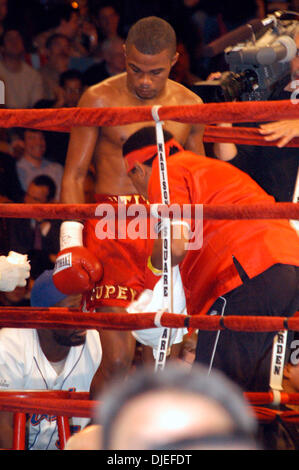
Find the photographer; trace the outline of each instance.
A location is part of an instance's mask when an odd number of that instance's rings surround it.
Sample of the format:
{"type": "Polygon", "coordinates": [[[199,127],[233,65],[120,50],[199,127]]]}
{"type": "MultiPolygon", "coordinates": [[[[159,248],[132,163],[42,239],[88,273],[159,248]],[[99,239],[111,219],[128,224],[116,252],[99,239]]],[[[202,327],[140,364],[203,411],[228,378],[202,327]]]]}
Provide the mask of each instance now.
{"type": "MultiPolygon", "coordinates": [[[[266,141],[270,141],[279,140],[276,145],[280,148],[286,145],[295,137],[299,137],[299,119],[294,120],[289,120],[274,122],[266,124],[262,124],[260,127],[260,133],[264,135],[266,141]]],[[[299,31],[295,36],[295,41],[297,48],[297,55],[291,62],[291,82],[287,86],[285,90],[287,92],[291,92],[295,90],[295,94],[297,97],[299,90],[299,53],[298,55],[299,47],[299,31]]]]}
{"type": "MultiPolygon", "coordinates": [[[[214,144],[214,153],[217,158],[221,160],[228,161],[232,164],[250,175],[265,191],[274,196],[277,202],[291,202],[293,197],[298,168],[298,148],[283,147],[294,137],[299,136],[299,120],[287,120],[264,124],[253,123],[246,124],[247,127],[251,126],[260,127],[261,134],[265,135],[265,140],[272,141],[279,139],[277,143],[272,146],[263,146],[236,145],[232,143],[218,143],[214,144]]],[[[270,100],[275,99],[282,100],[291,99],[292,81],[283,89],[278,92],[275,97],[270,96],[270,100]]],[[[291,65],[292,78],[299,75],[299,65],[297,57],[292,60],[291,65]]],[[[299,32],[295,38],[296,45],[299,49],[299,32]]],[[[219,74],[213,74],[212,79],[219,78],[219,74]]],[[[225,126],[232,126],[229,123],[219,124],[225,126]]]]}

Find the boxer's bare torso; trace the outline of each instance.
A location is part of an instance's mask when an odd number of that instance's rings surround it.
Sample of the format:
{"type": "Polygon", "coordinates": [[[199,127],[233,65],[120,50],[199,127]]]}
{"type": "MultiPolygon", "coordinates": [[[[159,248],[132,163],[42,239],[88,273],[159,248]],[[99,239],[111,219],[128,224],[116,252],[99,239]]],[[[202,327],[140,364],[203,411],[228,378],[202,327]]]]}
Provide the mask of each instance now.
{"type": "MultiPolygon", "coordinates": [[[[128,38],[124,47],[126,66],[126,72],[103,81],[86,90],[77,106],[88,108],[115,107],[136,107],[140,106],[201,104],[202,100],[186,88],[168,78],[171,68],[177,62],[178,54],[175,50],[174,38],[167,25],[162,24],[159,18],[150,18],[143,30],[128,38]],[[144,31],[151,35],[153,24],[156,32],[151,41],[144,38],[144,31]],[[152,43],[150,48],[140,45],[140,39],[152,43]],[[163,49],[164,44],[167,36],[167,47],[163,49]],[[144,49],[148,53],[140,53],[144,49]],[[138,50],[134,44],[139,44],[138,50]]],[[[102,127],[74,127],[71,133],[62,184],[61,203],[78,204],[85,202],[84,192],[87,173],[92,162],[96,171],[95,193],[103,195],[122,195],[133,194],[137,192],[126,172],[122,151],[122,145],[129,136],[144,125],[153,125],[155,121],[130,125],[102,127]]],[[[99,391],[114,377],[125,377],[131,367],[135,351],[135,339],[130,331],[122,331],[101,329],[101,341],[103,353],[101,365],[94,377],[90,391],[90,397],[98,397],[99,391]]],[[[199,124],[193,125],[165,121],[164,127],[169,129],[177,140],[187,149],[204,155],[203,138],[204,126],[199,124]]],[[[98,304],[96,311],[116,311],[120,309],[112,301],[110,306],[98,304]]],[[[105,261],[113,263],[113,252],[107,260],[107,251],[101,261],[105,266],[105,261]]],[[[114,250],[114,243],[109,247],[114,250]]],[[[142,264],[135,269],[142,269],[142,264]]],[[[116,279],[117,283],[117,270],[115,270],[116,279]]]]}
{"type": "MultiPolygon", "coordinates": [[[[83,187],[85,175],[92,161],[96,170],[96,181],[95,192],[99,194],[134,194],[136,190],[126,173],[122,153],[122,146],[125,140],[134,132],[145,125],[153,125],[153,121],[146,123],[136,123],[128,125],[105,127],[86,127],[74,128],[71,135],[62,187],[62,203],[84,203],[84,194],[83,187]]],[[[84,107],[128,107],[143,106],[201,104],[202,100],[196,95],[180,84],[168,79],[168,71],[167,67],[161,71],[165,58],[162,53],[154,56],[135,55],[126,67],[130,71],[110,78],[86,90],[77,106],[84,107]],[[139,74],[146,76],[139,89],[139,82],[134,79],[139,74]]],[[[167,120],[164,125],[165,129],[169,129],[178,141],[188,149],[193,150],[200,154],[204,153],[202,138],[204,128],[201,124],[191,125],[167,120]]]]}

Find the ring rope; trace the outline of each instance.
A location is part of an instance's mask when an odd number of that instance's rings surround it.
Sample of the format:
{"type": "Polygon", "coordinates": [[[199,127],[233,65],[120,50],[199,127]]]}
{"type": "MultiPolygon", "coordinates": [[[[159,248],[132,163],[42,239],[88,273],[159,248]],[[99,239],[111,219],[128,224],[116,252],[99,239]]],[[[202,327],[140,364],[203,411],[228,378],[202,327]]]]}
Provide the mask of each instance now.
{"type": "MultiPolygon", "coordinates": [[[[243,145],[269,146],[273,147],[279,139],[272,141],[267,141],[263,135],[261,135],[258,128],[237,127],[227,128],[229,127],[206,126],[203,138],[204,142],[209,143],[213,143],[217,142],[224,143],[233,143],[243,145]]],[[[293,139],[284,146],[286,147],[299,147],[299,137],[293,139]]]]}
{"type": "MultiPolygon", "coordinates": [[[[236,219],[240,220],[257,219],[299,219],[299,204],[291,202],[273,202],[275,203],[243,204],[189,204],[190,210],[190,218],[196,217],[196,208],[200,205],[203,209],[203,218],[206,220],[232,220],[236,219]]],[[[39,204],[11,203],[9,204],[0,204],[0,217],[9,218],[42,218],[72,220],[75,218],[86,219],[93,218],[95,219],[104,217],[99,210],[101,206],[107,207],[107,204],[61,204],[57,203],[49,204],[39,204]]],[[[150,204],[133,204],[137,209],[142,207],[142,211],[137,216],[142,217],[143,213],[150,214],[150,204]]],[[[108,205],[114,209],[112,216],[118,216],[118,209],[122,206],[112,202],[108,205]]],[[[166,206],[162,204],[157,204],[157,210],[162,212],[166,206]]],[[[120,217],[123,217],[123,211],[121,208],[120,217]]],[[[176,203],[176,207],[184,208],[176,203]]],[[[109,213],[105,217],[109,219],[109,213]]],[[[169,216],[172,217],[171,210],[169,216]]]]}
{"type": "MultiPolygon", "coordinates": [[[[58,416],[73,417],[81,417],[92,418],[101,405],[101,401],[95,400],[83,399],[74,397],[77,392],[73,392],[73,398],[60,397],[59,391],[22,391],[22,394],[17,391],[5,391],[0,393],[0,411],[17,412],[22,408],[22,413],[28,413],[49,414],[58,416]],[[65,405],[67,399],[67,408],[65,405]]],[[[249,403],[256,414],[258,419],[265,422],[272,422],[277,416],[286,422],[299,422],[299,415],[298,411],[282,411],[266,408],[262,408],[256,405],[264,405],[273,404],[273,392],[267,392],[261,393],[253,392],[243,392],[244,397],[249,403]]],[[[299,393],[288,394],[283,392],[281,403],[286,404],[299,405],[299,393]]]]}
{"type": "Polygon", "coordinates": [[[83,313],[77,309],[71,309],[60,307],[41,308],[23,307],[0,307],[0,326],[8,328],[45,328],[49,329],[54,328],[74,328],[79,326],[84,329],[94,329],[105,328],[123,330],[135,330],[162,327],[177,328],[181,328],[185,327],[210,331],[227,329],[234,331],[261,332],[270,332],[286,330],[293,331],[299,331],[299,312],[290,318],[285,317],[251,316],[245,317],[241,315],[227,315],[226,317],[199,315],[188,316],[181,314],[170,313],[162,311],[159,315],[159,323],[157,323],[157,312],[138,313],[134,314],[115,312],[111,316],[111,312],[90,313],[86,312],[83,313]]]}
{"type": "Polygon", "coordinates": [[[99,406],[99,402],[91,400],[87,400],[59,398],[30,398],[30,393],[26,396],[25,391],[21,400],[18,395],[18,391],[11,391],[11,395],[4,395],[10,392],[2,392],[5,394],[0,396],[0,411],[7,411],[15,413],[20,411],[26,413],[45,413],[51,415],[57,415],[69,417],[83,417],[90,418],[94,417],[94,412],[97,406],[99,406]]]}
{"type": "MultiPolygon", "coordinates": [[[[43,130],[69,132],[75,126],[106,126],[124,125],[139,122],[153,121],[152,106],[140,106],[136,107],[114,107],[92,108],[69,108],[47,109],[0,109],[0,127],[6,128],[17,127],[33,128],[43,130]]],[[[299,107],[289,100],[267,101],[199,104],[198,105],[162,106],[159,110],[159,116],[161,120],[172,120],[177,122],[194,124],[198,123],[205,124],[212,124],[226,122],[260,122],[273,121],[273,115],[276,121],[284,119],[299,119],[299,107]]]]}

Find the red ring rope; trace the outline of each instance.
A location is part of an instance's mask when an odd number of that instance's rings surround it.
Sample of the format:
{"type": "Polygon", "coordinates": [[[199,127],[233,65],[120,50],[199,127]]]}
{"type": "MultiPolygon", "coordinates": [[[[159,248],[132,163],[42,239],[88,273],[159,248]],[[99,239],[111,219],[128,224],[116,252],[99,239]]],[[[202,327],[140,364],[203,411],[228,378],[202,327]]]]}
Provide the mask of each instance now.
{"type": "MultiPolygon", "coordinates": [[[[132,314],[115,312],[87,313],[83,313],[76,309],[70,309],[59,307],[43,308],[21,307],[0,307],[0,326],[16,328],[20,327],[25,328],[74,328],[78,327],[86,329],[100,329],[134,330],[150,328],[156,328],[155,321],[156,312],[140,313],[132,314]]],[[[262,332],[281,331],[285,329],[295,331],[299,331],[299,311],[296,315],[289,318],[284,317],[252,316],[231,315],[221,318],[217,316],[196,315],[188,316],[180,314],[168,313],[163,313],[160,319],[161,327],[180,328],[187,326],[191,328],[211,331],[227,329],[235,331],[262,332]]]]}
{"type": "MultiPolygon", "coordinates": [[[[221,205],[205,204],[190,204],[190,217],[194,217],[196,206],[203,206],[203,218],[207,220],[215,219],[219,220],[246,219],[299,219],[299,204],[288,202],[276,202],[278,203],[248,204],[225,204],[221,205]]],[[[98,215],[101,204],[22,204],[0,204],[0,217],[15,218],[44,218],[53,219],[71,219],[78,218],[83,219],[96,218],[100,219],[104,215],[98,215]]],[[[111,202],[109,205],[114,211],[113,216],[117,217],[119,205],[111,202]]],[[[135,204],[136,209],[142,206],[148,215],[150,211],[150,205],[139,205],[135,204]]],[[[158,205],[158,210],[163,210],[164,205],[158,205]]],[[[109,204],[103,204],[104,208],[109,204]]],[[[184,207],[177,204],[175,205],[179,207],[184,207]]],[[[140,212],[139,217],[142,216],[142,212],[140,212]]]]}
{"type": "MultiPolygon", "coordinates": [[[[275,146],[277,141],[266,141],[264,136],[260,134],[258,128],[234,127],[228,128],[226,127],[208,126],[205,129],[203,141],[209,143],[207,142],[213,143],[218,142],[225,143],[232,143],[244,145],[271,146],[275,146]]],[[[299,147],[299,138],[293,138],[290,142],[285,145],[287,147],[299,147]]]]}
{"type": "MultiPolygon", "coordinates": [[[[66,398],[62,391],[49,391],[43,390],[41,391],[6,391],[0,392],[0,411],[17,412],[21,409],[25,413],[36,413],[43,414],[45,413],[53,415],[72,417],[81,417],[92,418],[95,412],[102,403],[96,400],[81,399],[81,392],[72,392],[73,398],[66,398]],[[65,405],[67,399],[67,408],[65,405]]],[[[265,416],[269,415],[268,408],[261,408],[255,405],[265,405],[273,403],[273,396],[272,392],[262,393],[245,392],[244,396],[253,408],[260,411],[260,417],[263,409],[265,416]]],[[[271,419],[277,415],[288,417],[288,421],[299,422],[299,413],[296,411],[289,411],[282,413],[275,410],[269,410],[271,413],[271,419]]],[[[299,405],[299,393],[293,394],[282,393],[281,404],[288,404],[299,405]]]]}
{"type": "MultiPolygon", "coordinates": [[[[6,128],[15,127],[35,128],[36,129],[69,132],[73,126],[107,126],[124,125],[139,122],[153,121],[152,106],[141,106],[137,107],[82,108],[35,109],[0,109],[0,127],[6,128]]],[[[169,120],[193,124],[197,123],[210,124],[225,122],[259,122],[272,121],[275,115],[275,120],[299,118],[299,107],[289,100],[269,101],[222,103],[214,103],[195,105],[173,106],[160,106],[159,111],[160,121],[169,120]]]]}

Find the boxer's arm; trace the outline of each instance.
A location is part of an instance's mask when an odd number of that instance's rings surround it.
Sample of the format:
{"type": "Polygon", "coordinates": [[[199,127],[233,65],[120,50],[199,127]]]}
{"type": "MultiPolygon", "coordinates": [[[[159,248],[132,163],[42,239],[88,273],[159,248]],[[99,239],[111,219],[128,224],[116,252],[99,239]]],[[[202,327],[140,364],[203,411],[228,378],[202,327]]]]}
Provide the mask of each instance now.
{"type": "Polygon", "coordinates": [[[184,146],[185,149],[191,151],[200,155],[206,155],[204,146],[203,141],[203,136],[205,128],[205,126],[200,124],[197,124],[192,126],[190,133],[186,142],[184,146]]]}
{"type": "MultiPolygon", "coordinates": [[[[83,224],[78,221],[66,221],[62,223],[60,231],[60,249],[56,261],[53,274],[53,281],[57,289],[67,295],[80,294],[93,288],[95,282],[101,278],[102,274],[102,266],[99,260],[83,246],[83,224]]],[[[99,130],[95,127],[74,127],[71,132],[61,190],[61,202],[68,204],[80,204],[85,203],[84,190],[85,179],[92,159],[98,136],[99,130]]],[[[100,101],[90,88],[83,95],[78,103],[78,107],[89,108],[101,105],[100,101]]]]}
{"type": "MultiPolygon", "coordinates": [[[[205,125],[200,123],[191,125],[190,132],[184,146],[185,149],[191,151],[200,155],[205,155],[205,148],[203,142],[203,137],[205,129],[205,125]]],[[[190,101],[189,100],[190,97],[186,98],[186,103],[198,105],[203,103],[202,99],[198,96],[192,93],[192,97],[190,101]]]]}
{"type": "MultiPolygon", "coordinates": [[[[66,159],[61,191],[61,203],[85,203],[84,192],[84,183],[92,158],[96,144],[99,132],[98,127],[74,127],[71,132],[66,159]]],[[[78,107],[86,107],[88,108],[97,106],[99,104],[97,99],[92,92],[88,89],[83,95],[78,104],[78,107]]]]}
{"type": "MultiPolygon", "coordinates": [[[[234,143],[227,143],[216,142],[213,146],[214,153],[217,158],[223,161],[229,161],[236,157],[238,153],[238,149],[234,143]]],[[[221,123],[217,125],[220,127],[232,127],[232,123],[221,123]]]]}
{"type": "Polygon", "coordinates": [[[92,127],[88,128],[83,127],[73,128],[71,133],[62,183],[61,192],[61,203],[85,203],[84,188],[84,184],[88,169],[90,165],[98,133],[98,130],[92,127]]]}

